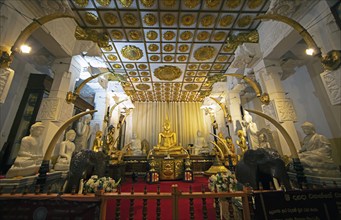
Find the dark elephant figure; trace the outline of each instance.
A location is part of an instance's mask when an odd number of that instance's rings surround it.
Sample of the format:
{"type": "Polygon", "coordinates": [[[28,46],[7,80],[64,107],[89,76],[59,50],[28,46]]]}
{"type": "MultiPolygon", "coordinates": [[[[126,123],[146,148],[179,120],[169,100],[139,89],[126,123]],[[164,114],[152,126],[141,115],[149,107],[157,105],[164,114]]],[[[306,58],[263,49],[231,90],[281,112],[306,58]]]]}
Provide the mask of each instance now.
{"type": "Polygon", "coordinates": [[[264,189],[270,189],[270,182],[274,183],[273,182],[273,178],[277,179],[280,185],[284,185],[287,189],[291,189],[291,186],[284,162],[280,157],[277,151],[271,149],[259,148],[255,150],[247,150],[244,154],[243,158],[240,160],[236,166],[235,174],[238,181],[239,182],[245,185],[246,184],[250,185],[254,189],[259,189],[259,183],[261,182],[264,189]]]}
{"type": "Polygon", "coordinates": [[[92,174],[93,175],[97,175],[99,177],[104,177],[106,167],[110,157],[106,155],[102,152],[96,152],[89,150],[81,150],[81,151],[74,153],[71,159],[69,172],[64,192],[70,193],[74,187],[76,193],[78,192],[80,180],[85,178],[86,179],[90,178],[92,174]]]}

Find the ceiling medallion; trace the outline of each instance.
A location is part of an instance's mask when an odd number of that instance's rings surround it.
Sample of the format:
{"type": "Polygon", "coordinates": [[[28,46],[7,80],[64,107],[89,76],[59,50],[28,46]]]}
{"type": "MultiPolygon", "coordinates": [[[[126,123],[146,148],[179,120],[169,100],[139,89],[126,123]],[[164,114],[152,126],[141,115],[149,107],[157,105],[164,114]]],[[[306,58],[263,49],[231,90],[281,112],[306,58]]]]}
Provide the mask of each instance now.
{"type": "Polygon", "coordinates": [[[131,38],[131,39],[135,40],[139,40],[141,37],[141,32],[140,31],[132,30],[130,32],[129,30],[129,35],[131,38]]]}
{"type": "Polygon", "coordinates": [[[189,8],[193,8],[197,7],[200,2],[200,0],[185,0],[184,5],[189,8]]]}
{"type": "Polygon", "coordinates": [[[164,56],[164,61],[167,61],[168,62],[173,60],[173,56],[169,55],[165,55],[167,56],[164,56]]]}
{"type": "Polygon", "coordinates": [[[97,3],[104,7],[108,6],[110,4],[111,0],[96,0],[97,3]]]}
{"type": "Polygon", "coordinates": [[[220,32],[216,32],[214,36],[214,40],[216,41],[220,41],[224,39],[226,35],[225,32],[221,31],[220,32]]]}
{"type": "Polygon", "coordinates": [[[147,38],[150,40],[155,40],[158,36],[157,32],[155,31],[151,31],[147,32],[147,38]]]}
{"type": "Polygon", "coordinates": [[[150,78],[146,77],[143,77],[142,80],[143,82],[147,82],[150,81],[150,78]]]}
{"type": "Polygon", "coordinates": [[[112,51],[113,49],[112,45],[110,45],[106,47],[100,47],[105,51],[112,51]]]}
{"type": "Polygon", "coordinates": [[[241,0],[230,0],[226,2],[227,7],[230,8],[235,8],[239,6],[241,2],[241,0]]]}
{"type": "Polygon", "coordinates": [[[164,46],[164,50],[167,52],[169,52],[173,50],[174,48],[175,47],[171,44],[167,44],[164,46]]]}
{"type": "Polygon", "coordinates": [[[115,55],[111,54],[110,55],[109,54],[107,58],[111,61],[116,61],[117,59],[117,57],[115,55]]]}
{"type": "Polygon", "coordinates": [[[175,16],[172,14],[165,14],[162,18],[163,24],[168,26],[172,26],[174,24],[175,20],[175,16]]]}
{"type": "Polygon", "coordinates": [[[185,89],[189,91],[193,91],[199,88],[200,87],[196,84],[188,84],[184,86],[185,89]]]}
{"type": "Polygon", "coordinates": [[[186,52],[189,48],[189,46],[187,45],[180,45],[179,47],[179,51],[182,52],[186,52]]]}
{"type": "Polygon", "coordinates": [[[193,82],[193,78],[189,77],[186,77],[185,80],[187,82],[193,82]]]}
{"type": "Polygon", "coordinates": [[[122,32],[115,30],[114,29],[111,33],[113,38],[119,40],[123,39],[123,35],[122,32]]]}
{"type": "Polygon", "coordinates": [[[206,76],[207,74],[207,72],[205,71],[201,71],[200,73],[199,71],[197,75],[200,76],[206,76]]]}
{"type": "Polygon", "coordinates": [[[172,31],[166,31],[163,36],[165,40],[171,40],[175,37],[175,33],[172,31]]]}
{"type": "Polygon", "coordinates": [[[231,25],[233,21],[234,17],[235,16],[229,15],[227,15],[223,17],[220,19],[220,26],[225,27],[231,25]]]}
{"type": "Polygon", "coordinates": [[[156,87],[160,87],[161,85],[161,83],[154,83],[155,88],[156,87]]]}
{"type": "Polygon", "coordinates": [[[192,38],[193,34],[193,33],[189,31],[185,31],[181,33],[180,38],[183,40],[188,40],[192,38]]]}
{"type": "Polygon", "coordinates": [[[230,47],[227,45],[226,44],[223,48],[223,51],[226,52],[230,52],[234,50],[234,47],[230,47]]]}
{"type": "Polygon", "coordinates": [[[147,68],[147,65],[143,64],[141,64],[137,67],[140,67],[138,68],[143,70],[147,68]]]}
{"type": "Polygon", "coordinates": [[[153,56],[150,56],[150,60],[154,61],[154,62],[159,60],[159,56],[155,55],[151,55],[153,56]]]}
{"type": "Polygon", "coordinates": [[[208,64],[204,64],[199,67],[203,70],[206,70],[210,68],[210,65],[208,64]]]}
{"type": "Polygon", "coordinates": [[[159,48],[159,46],[155,44],[150,44],[148,47],[149,50],[152,51],[157,51],[159,48]]]}
{"type": "Polygon", "coordinates": [[[195,74],[195,72],[192,71],[185,73],[189,76],[194,76],[195,74]]]}
{"type": "Polygon", "coordinates": [[[121,68],[123,67],[119,64],[114,64],[113,67],[116,68],[121,68]]]}
{"type": "Polygon", "coordinates": [[[250,9],[255,9],[259,7],[263,2],[263,0],[249,0],[247,4],[250,9]]]}
{"type": "Polygon", "coordinates": [[[128,13],[124,14],[123,18],[124,22],[128,25],[135,25],[137,23],[137,19],[135,15],[131,13],[128,13]]]}
{"type": "Polygon", "coordinates": [[[213,67],[213,69],[218,70],[222,69],[223,67],[223,65],[221,64],[215,64],[213,67]]]}
{"type": "Polygon", "coordinates": [[[105,12],[104,17],[105,22],[111,25],[115,25],[116,24],[118,20],[117,16],[111,13],[106,13],[105,12]]]}
{"type": "Polygon", "coordinates": [[[137,72],[133,71],[132,71],[128,73],[130,74],[128,75],[135,76],[137,75],[137,72]]]}
{"type": "Polygon", "coordinates": [[[95,14],[88,12],[85,14],[85,20],[88,24],[95,25],[99,24],[99,20],[97,16],[95,14]]]}
{"type": "Polygon", "coordinates": [[[122,6],[126,7],[130,7],[133,2],[133,0],[119,0],[119,1],[122,5],[122,6]]]}
{"type": "Polygon", "coordinates": [[[195,80],[195,82],[203,82],[205,79],[205,77],[196,77],[195,80]]]}
{"type": "Polygon", "coordinates": [[[210,59],[214,57],[215,48],[211,46],[204,46],[196,50],[194,54],[194,58],[199,61],[209,60],[210,59]]]}
{"type": "Polygon", "coordinates": [[[149,74],[150,73],[145,71],[140,73],[142,76],[148,76],[149,74]]]}
{"type": "Polygon", "coordinates": [[[207,40],[209,36],[209,32],[205,31],[202,31],[198,33],[197,36],[197,40],[204,41],[202,40],[207,40]]]}
{"type": "Polygon", "coordinates": [[[88,0],[74,0],[75,3],[81,7],[84,7],[88,5],[88,0]]]}
{"type": "Polygon", "coordinates": [[[240,27],[245,27],[249,25],[250,25],[250,24],[252,21],[252,17],[249,15],[245,15],[247,16],[244,16],[237,21],[237,25],[240,27]]]}
{"type": "Polygon", "coordinates": [[[164,80],[171,81],[176,79],[180,77],[181,75],[181,69],[179,67],[175,66],[171,66],[165,65],[166,66],[162,66],[155,69],[154,73],[155,77],[156,77],[160,80],[164,80]]]}
{"type": "Polygon", "coordinates": [[[147,84],[138,84],[140,85],[136,85],[136,88],[140,90],[149,90],[150,88],[151,87],[147,84]]]}
{"type": "Polygon", "coordinates": [[[164,5],[164,6],[171,7],[175,6],[176,0],[164,0],[162,1],[164,5]]]}
{"type": "Polygon", "coordinates": [[[212,8],[216,7],[216,5],[217,7],[219,3],[220,5],[220,0],[205,0],[207,7],[212,8]]]}
{"type": "Polygon", "coordinates": [[[144,20],[145,24],[146,24],[150,26],[152,26],[156,24],[157,20],[156,16],[153,14],[147,13],[149,14],[147,14],[144,16],[144,20]]]}
{"type": "Polygon", "coordinates": [[[195,16],[191,14],[187,14],[183,16],[182,16],[181,20],[182,24],[186,26],[190,26],[190,25],[194,24],[195,20],[195,16]]]}
{"type": "Polygon", "coordinates": [[[217,61],[222,62],[226,61],[228,58],[228,56],[224,55],[223,56],[219,56],[217,59],[217,61]]]}
{"type": "Polygon", "coordinates": [[[202,26],[206,27],[212,25],[214,21],[214,16],[212,15],[206,15],[202,17],[200,21],[202,26]]]}
{"type": "Polygon", "coordinates": [[[152,7],[154,5],[155,1],[156,0],[141,0],[142,5],[145,7],[152,7]]]}
{"type": "Polygon", "coordinates": [[[198,66],[194,64],[192,64],[187,67],[191,70],[193,70],[197,69],[198,66]]]}
{"type": "Polygon", "coordinates": [[[127,46],[126,46],[121,49],[121,53],[123,56],[124,57],[130,60],[138,60],[142,58],[143,54],[142,50],[139,48],[135,46],[129,45],[127,46]]]}
{"type": "Polygon", "coordinates": [[[139,78],[137,77],[133,77],[132,76],[131,81],[136,82],[140,81],[139,80],[139,78]]]}
{"type": "Polygon", "coordinates": [[[179,62],[180,61],[181,62],[186,61],[187,57],[187,56],[182,55],[177,58],[179,62]]]}
{"type": "Polygon", "coordinates": [[[125,67],[129,69],[135,68],[134,67],[134,65],[132,64],[126,64],[125,67]]]}

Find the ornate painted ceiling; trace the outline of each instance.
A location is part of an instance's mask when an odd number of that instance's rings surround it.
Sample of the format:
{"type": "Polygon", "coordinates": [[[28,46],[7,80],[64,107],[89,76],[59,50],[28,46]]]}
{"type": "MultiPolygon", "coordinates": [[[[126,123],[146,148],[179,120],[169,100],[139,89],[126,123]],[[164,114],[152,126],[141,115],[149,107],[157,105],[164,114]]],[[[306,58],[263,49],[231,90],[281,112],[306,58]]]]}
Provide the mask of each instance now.
{"type": "MultiPolygon", "coordinates": [[[[269,0],[145,0],[69,0],[80,29],[75,32],[77,39],[87,39],[98,43],[103,53],[103,58],[111,70],[123,76],[123,88],[133,101],[169,101],[182,102],[201,101],[211,93],[212,87],[218,76],[226,72],[234,58],[234,51],[238,45],[244,42],[258,42],[258,34],[254,31],[260,23],[252,19],[260,14],[265,13],[269,6],[269,0]]],[[[109,80],[114,80],[109,74],[109,80]]]]}

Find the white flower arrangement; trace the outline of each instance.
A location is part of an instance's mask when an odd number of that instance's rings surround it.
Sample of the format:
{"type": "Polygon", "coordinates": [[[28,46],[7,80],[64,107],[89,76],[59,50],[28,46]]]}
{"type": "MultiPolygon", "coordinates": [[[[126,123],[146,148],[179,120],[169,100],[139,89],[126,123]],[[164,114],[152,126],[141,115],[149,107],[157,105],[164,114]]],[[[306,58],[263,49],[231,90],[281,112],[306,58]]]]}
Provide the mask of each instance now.
{"type": "Polygon", "coordinates": [[[116,191],[117,186],[120,182],[120,179],[116,184],[115,180],[109,177],[104,177],[98,178],[98,176],[97,175],[93,175],[89,180],[88,179],[84,185],[84,191],[88,193],[94,193],[98,191],[98,190],[102,190],[105,192],[112,192],[116,191]]]}
{"type": "Polygon", "coordinates": [[[208,188],[213,192],[217,191],[218,192],[223,192],[236,191],[237,185],[237,181],[235,177],[235,175],[230,172],[226,173],[218,173],[215,175],[213,175],[209,178],[208,183],[208,188]]]}

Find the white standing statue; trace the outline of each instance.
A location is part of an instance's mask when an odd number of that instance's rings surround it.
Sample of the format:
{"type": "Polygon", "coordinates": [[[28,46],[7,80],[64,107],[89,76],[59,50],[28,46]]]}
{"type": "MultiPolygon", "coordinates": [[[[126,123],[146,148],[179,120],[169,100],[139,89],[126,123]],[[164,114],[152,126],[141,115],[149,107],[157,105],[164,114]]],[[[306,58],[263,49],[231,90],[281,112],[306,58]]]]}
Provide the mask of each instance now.
{"type": "Polygon", "coordinates": [[[88,149],[88,143],[91,135],[90,126],[90,122],[92,118],[92,116],[88,114],[88,115],[83,116],[78,122],[76,126],[76,131],[77,135],[75,140],[76,150],[77,151],[79,151],[83,149],[88,149]]]}
{"type": "Polygon", "coordinates": [[[301,162],[304,168],[305,174],[318,176],[331,177],[341,177],[338,168],[334,163],[332,157],[332,151],[330,143],[328,139],[324,136],[320,134],[317,134],[315,128],[313,124],[309,122],[306,122],[301,125],[303,131],[306,135],[303,140],[302,147],[298,154],[301,162]]]}
{"type": "Polygon", "coordinates": [[[209,154],[210,152],[210,150],[207,143],[200,130],[198,130],[197,133],[197,135],[194,146],[194,155],[205,154],[209,154]]]}
{"type": "Polygon", "coordinates": [[[30,135],[22,138],[19,151],[14,163],[7,173],[5,177],[10,178],[17,176],[28,176],[32,175],[37,174],[43,159],[43,145],[42,134],[45,127],[42,122],[37,122],[31,126],[30,131],[30,135]]]}
{"type": "Polygon", "coordinates": [[[59,171],[65,171],[69,170],[70,163],[72,155],[75,149],[75,145],[73,142],[76,136],[76,132],[75,131],[71,129],[66,134],[66,140],[61,143],[60,148],[59,156],[56,163],[54,167],[54,170],[59,171]]]}
{"type": "Polygon", "coordinates": [[[141,146],[141,140],[137,137],[136,133],[134,133],[132,134],[131,145],[132,155],[141,155],[143,154],[141,146]]]}
{"type": "Polygon", "coordinates": [[[249,144],[250,147],[254,149],[258,147],[259,146],[258,141],[258,129],[256,123],[254,123],[251,115],[246,111],[245,110],[244,121],[244,125],[246,128],[247,135],[249,144]]]}

